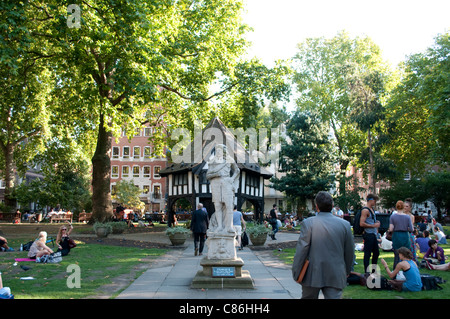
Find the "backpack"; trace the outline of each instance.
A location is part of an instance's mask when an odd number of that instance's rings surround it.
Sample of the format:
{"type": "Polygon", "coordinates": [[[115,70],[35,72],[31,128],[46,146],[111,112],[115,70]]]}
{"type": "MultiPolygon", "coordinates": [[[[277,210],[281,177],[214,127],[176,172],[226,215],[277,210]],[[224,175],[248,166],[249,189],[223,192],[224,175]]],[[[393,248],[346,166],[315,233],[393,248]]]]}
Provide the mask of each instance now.
{"type": "Polygon", "coordinates": [[[354,236],[355,235],[362,235],[364,231],[364,228],[360,226],[361,211],[359,211],[355,216],[353,227],[354,236]]]}
{"type": "Polygon", "coordinates": [[[29,250],[31,247],[34,241],[30,241],[22,245],[23,252],[24,251],[29,251],[29,250]]]}
{"type": "Polygon", "coordinates": [[[421,277],[422,285],[422,290],[441,290],[442,288],[443,287],[439,286],[439,283],[445,283],[445,279],[444,281],[442,278],[427,274],[421,274],[420,277],[421,277]]]}
{"type": "Polygon", "coordinates": [[[362,227],[360,226],[360,222],[362,210],[366,208],[369,209],[370,213],[374,215],[374,220],[376,220],[376,218],[372,211],[372,210],[367,207],[363,207],[355,216],[354,222],[353,225],[353,229],[354,235],[362,235],[364,232],[364,227],[362,227]]]}

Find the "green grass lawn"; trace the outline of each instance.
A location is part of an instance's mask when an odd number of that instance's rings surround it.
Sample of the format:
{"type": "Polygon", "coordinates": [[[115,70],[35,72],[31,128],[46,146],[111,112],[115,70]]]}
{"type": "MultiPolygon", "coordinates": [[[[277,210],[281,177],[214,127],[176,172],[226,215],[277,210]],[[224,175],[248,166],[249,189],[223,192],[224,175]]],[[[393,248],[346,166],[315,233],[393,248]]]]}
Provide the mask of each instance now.
{"type": "MultiPolygon", "coordinates": [[[[168,250],[161,249],[151,249],[110,246],[77,242],[77,247],[72,250],[69,255],[63,257],[63,261],[57,264],[41,264],[33,262],[20,262],[14,267],[14,258],[27,258],[27,251],[7,252],[0,253],[0,271],[2,272],[3,286],[10,287],[16,299],[35,299],[39,298],[46,299],[76,299],[92,297],[101,292],[99,288],[112,283],[112,279],[122,275],[133,275],[132,281],[144,272],[138,266],[163,254],[168,250]],[[80,271],[81,288],[69,288],[67,283],[73,283],[74,272],[70,270],[70,265],[76,265],[80,271]],[[31,267],[32,269],[25,271],[21,269],[20,265],[31,267]],[[22,277],[33,277],[33,280],[23,280],[22,277]]],[[[27,240],[16,239],[9,241],[11,247],[18,247],[27,240]]]]}
{"type": "MultiPolygon", "coordinates": [[[[420,273],[426,274],[430,274],[441,277],[447,281],[446,283],[441,285],[442,290],[429,291],[413,292],[380,291],[373,291],[363,286],[355,285],[348,286],[344,289],[343,298],[350,299],[395,299],[399,298],[412,299],[450,299],[450,271],[443,271],[429,270],[425,268],[420,268],[420,273]]],[[[295,253],[295,248],[288,248],[281,251],[274,251],[275,254],[287,264],[292,264],[295,253]]],[[[355,272],[363,273],[363,252],[355,251],[357,264],[354,268],[355,272]]],[[[384,258],[392,271],[394,256],[393,252],[385,252],[380,249],[380,258],[384,258]]],[[[445,245],[439,245],[444,248],[445,255],[450,257],[450,244],[445,245]]],[[[382,275],[388,278],[387,274],[379,260],[378,265],[380,266],[382,275]]]]}

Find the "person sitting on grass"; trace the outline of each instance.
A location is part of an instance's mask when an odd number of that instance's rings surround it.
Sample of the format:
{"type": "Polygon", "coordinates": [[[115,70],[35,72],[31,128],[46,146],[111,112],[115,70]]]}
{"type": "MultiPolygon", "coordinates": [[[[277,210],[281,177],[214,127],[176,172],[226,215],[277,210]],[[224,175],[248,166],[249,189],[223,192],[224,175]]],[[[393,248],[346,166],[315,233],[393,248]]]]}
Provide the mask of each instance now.
{"type": "Polygon", "coordinates": [[[438,246],[438,244],[436,240],[432,239],[428,242],[429,247],[428,251],[425,253],[423,259],[433,264],[444,264],[445,262],[446,256],[444,255],[444,251],[442,247],[438,246]]]}
{"type": "Polygon", "coordinates": [[[10,252],[15,250],[14,249],[8,246],[8,242],[6,238],[1,236],[0,237],[0,251],[6,251],[10,252]]]}
{"type": "Polygon", "coordinates": [[[38,239],[35,240],[30,248],[29,253],[28,251],[28,256],[30,259],[34,259],[39,258],[45,255],[49,255],[53,253],[53,250],[46,245],[47,237],[47,232],[43,231],[42,230],[39,234],[38,239]]]}
{"type": "Polygon", "coordinates": [[[8,287],[4,287],[3,284],[2,278],[2,274],[0,271],[0,299],[11,299],[10,297],[12,296],[11,291],[12,290],[8,287]]]}
{"type": "Polygon", "coordinates": [[[420,275],[419,270],[416,264],[413,260],[413,255],[410,249],[405,247],[400,247],[398,250],[399,257],[401,261],[396,265],[395,269],[391,272],[385,260],[382,257],[381,262],[385,268],[388,275],[392,280],[387,281],[395,290],[400,291],[404,291],[417,292],[422,290],[422,283],[420,275]],[[403,271],[406,281],[393,280],[398,275],[399,271],[403,271]]]}
{"type": "Polygon", "coordinates": [[[67,225],[61,226],[57,235],[57,237],[56,241],[58,245],[58,251],[61,251],[62,256],[65,256],[69,254],[71,248],[69,243],[70,237],[69,237],[73,229],[73,225],[69,222],[67,225]]]}
{"type": "Polygon", "coordinates": [[[446,236],[444,232],[440,229],[438,228],[440,227],[435,226],[434,229],[434,234],[436,238],[436,241],[440,244],[447,244],[446,236]]]}

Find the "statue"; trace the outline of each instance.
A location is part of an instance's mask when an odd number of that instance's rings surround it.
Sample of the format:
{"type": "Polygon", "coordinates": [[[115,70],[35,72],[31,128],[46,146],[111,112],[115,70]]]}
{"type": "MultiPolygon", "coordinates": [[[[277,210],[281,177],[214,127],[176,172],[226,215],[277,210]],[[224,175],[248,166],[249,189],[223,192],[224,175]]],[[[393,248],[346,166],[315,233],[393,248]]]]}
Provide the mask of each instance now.
{"type": "Polygon", "coordinates": [[[212,217],[209,232],[209,234],[234,234],[233,219],[234,197],[239,185],[239,173],[240,171],[234,159],[228,155],[226,146],[222,144],[215,145],[215,155],[208,163],[208,168],[206,177],[210,182],[210,187],[212,195],[212,202],[214,203],[215,211],[212,217]]]}

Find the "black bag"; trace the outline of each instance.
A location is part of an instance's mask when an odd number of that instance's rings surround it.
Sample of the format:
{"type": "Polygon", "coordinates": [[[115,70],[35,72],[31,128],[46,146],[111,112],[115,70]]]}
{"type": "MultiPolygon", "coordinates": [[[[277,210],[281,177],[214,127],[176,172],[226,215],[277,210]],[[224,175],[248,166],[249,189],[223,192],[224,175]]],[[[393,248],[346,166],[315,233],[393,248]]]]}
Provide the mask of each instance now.
{"type": "Polygon", "coordinates": [[[439,283],[445,283],[445,282],[442,278],[427,274],[421,274],[420,277],[421,277],[422,285],[422,290],[441,290],[442,288],[443,287],[439,286],[439,283]]]}
{"type": "Polygon", "coordinates": [[[372,276],[374,276],[378,277],[379,283],[379,285],[374,285],[372,281],[373,279],[369,274],[365,274],[366,282],[366,287],[371,290],[393,290],[393,288],[386,277],[379,275],[372,274],[372,276]]]}
{"type": "Polygon", "coordinates": [[[355,216],[354,222],[353,225],[353,231],[354,235],[361,235],[365,232],[364,231],[365,228],[360,226],[361,213],[363,209],[369,209],[369,211],[373,216],[373,218],[376,222],[376,217],[373,213],[372,210],[367,207],[363,207],[355,216]]]}
{"type": "Polygon", "coordinates": [[[243,247],[247,246],[249,243],[249,239],[245,231],[242,234],[241,238],[241,242],[243,247]]]}
{"type": "Polygon", "coordinates": [[[353,231],[354,235],[362,235],[364,231],[364,228],[360,226],[361,211],[360,211],[355,215],[353,227],[353,231]]]}
{"type": "Polygon", "coordinates": [[[22,245],[23,252],[24,251],[29,251],[29,250],[31,247],[33,243],[33,241],[31,241],[27,243],[22,245]]]}

